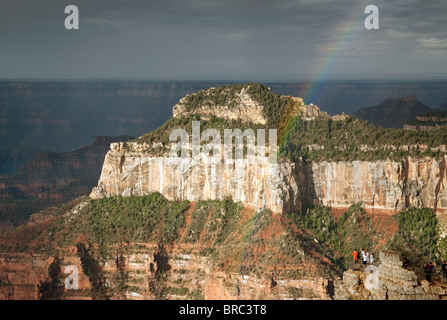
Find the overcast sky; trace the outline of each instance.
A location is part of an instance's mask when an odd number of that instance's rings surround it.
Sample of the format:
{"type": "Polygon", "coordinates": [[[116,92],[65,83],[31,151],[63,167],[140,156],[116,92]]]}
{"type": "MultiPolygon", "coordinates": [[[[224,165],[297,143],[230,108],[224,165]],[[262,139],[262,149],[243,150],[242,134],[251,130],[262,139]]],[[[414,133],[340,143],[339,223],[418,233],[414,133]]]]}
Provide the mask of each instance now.
{"type": "Polygon", "coordinates": [[[56,0],[0,0],[0,78],[67,78],[85,79],[89,78],[181,80],[321,80],[346,77],[379,78],[407,77],[415,79],[429,77],[447,77],[447,0],[441,0],[267,0],[56,0]],[[80,30],[65,30],[65,7],[70,4],[76,5],[80,12],[80,30]],[[371,4],[379,8],[379,30],[368,30],[364,27],[365,7],[371,4]]]}

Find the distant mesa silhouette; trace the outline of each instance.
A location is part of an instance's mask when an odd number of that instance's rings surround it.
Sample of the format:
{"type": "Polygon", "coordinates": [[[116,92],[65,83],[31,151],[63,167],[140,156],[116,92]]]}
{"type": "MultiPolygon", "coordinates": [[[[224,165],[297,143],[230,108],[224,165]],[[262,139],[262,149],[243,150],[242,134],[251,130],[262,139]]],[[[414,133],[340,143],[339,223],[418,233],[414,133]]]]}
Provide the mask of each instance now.
{"type": "Polygon", "coordinates": [[[403,128],[404,125],[412,120],[417,116],[425,113],[437,110],[429,107],[420,101],[418,99],[416,95],[409,95],[405,97],[396,98],[390,97],[381,103],[375,106],[365,107],[359,109],[354,115],[359,118],[372,123],[377,127],[381,126],[387,128],[403,128]]]}

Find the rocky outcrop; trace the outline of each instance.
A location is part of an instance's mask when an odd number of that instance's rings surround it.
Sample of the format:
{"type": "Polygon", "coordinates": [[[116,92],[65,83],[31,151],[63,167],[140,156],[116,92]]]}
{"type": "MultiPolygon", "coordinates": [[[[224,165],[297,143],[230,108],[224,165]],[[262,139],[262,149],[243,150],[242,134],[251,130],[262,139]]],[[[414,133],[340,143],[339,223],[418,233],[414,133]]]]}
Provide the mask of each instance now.
{"type": "Polygon", "coordinates": [[[335,290],[334,295],[334,300],[447,300],[447,285],[439,283],[430,283],[426,280],[419,280],[415,272],[404,269],[400,253],[389,251],[381,251],[380,256],[381,263],[378,267],[372,266],[368,266],[362,271],[357,271],[349,270],[343,273],[343,279],[334,281],[335,290]]]}
{"type": "MultiPolygon", "coordinates": [[[[200,115],[201,118],[208,121],[212,115],[216,117],[231,120],[241,119],[247,121],[255,123],[266,124],[267,120],[263,113],[264,107],[263,105],[253,99],[247,92],[247,87],[242,89],[236,93],[233,99],[237,106],[238,107],[231,107],[227,104],[223,105],[215,104],[210,100],[207,99],[207,94],[215,88],[211,88],[203,91],[201,93],[204,97],[204,102],[198,109],[188,111],[184,103],[191,97],[188,95],[181,99],[179,101],[173,108],[173,116],[174,118],[187,116],[192,113],[200,115]]],[[[193,93],[192,96],[197,95],[197,93],[193,93]]]]}
{"type": "MultiPolygon", "coordinates": [[[[158,140],[148,142],[143,140],[121,143],[113,143],[106,156],[98,184],[89,195],[94,199],[111,196],[119,196],[144,195],[154,191],[159,192],[171,200],[180,200],[187,199],[192,201],[230,198],[255,207],[268,208],[275,212],[283,212],[298,211],[304,206],[318,203],[340,209],[348,208],[352,204],[362,202],[366,210],[394,213],[410,207],[430,207],[442,213],[447,209],[447,192],[445,184],[447,158],[406,158],[401,161],[384,160],[376,161],[301,162],[293,163],[281,161],[271,165],[266,157],[250,164],[246,159],[226,164],[223,158],[220,163],[213,163],[188,159],[177,162],[170,158],[165,152],[164,156],[156,156],[150,151],[162,145],[158,140]]],[[[194,113],[204,120],[210,119],[211,115],[229,120],[239,119],[258,124],[266,124],[265,107],[249,94],[251,84],[239,88],[231,87],[212,88],[188,95],[180,100],[173,108],[173,118],[184,117],[194,113]]],[[[301,98],[282,95],[281,99],[287,99],[290,111],[285,112],[286,118],[299,114],[304,121],[330,116],[312,104],[306,106],[301,98]]],[[[391,151],[418,149],[423,151],[428,146],[416,145],[403,145],[398,147],[391,145],[385,147],[391,151]]],[[[414,95],[403,99],[388,99],[387,103],[395,104],[418,103],[414,95]]],[[[346,119],[345,114],[330,117],[335,121],[342,121],[346,119]]],[[[311,151],[325,147],[315,144],[308,146],[311,151]]],[[[268,88],[262,88],[264,94],[272,94],[268,88]]],[[[360,150],[373,151],[362,145],[360,150]]],[[[446,146],[440,146],[439,150],[444,150],[446,146]]],[[[335,146],[340,149],[344,146],[335,146]]]]}
{"type": "Polygon", "coordinates": [[[33,300],[38,299],[38,289],[37,285],[41,281],[45,280],[47,273],[48,261],[39,255],[25,254],[13,254],[15,255],[0,256],[0,300],[33,300]]]}
{"type": "Polygon", "coordinates": [[[404,126],[404,129],[411,130],[433,131],[447,124],[447,111],[443,110],[439,110],[441,111],[436,111],[427,113],[420,116],[415,117],[415,119],[404,126]]]}
{"type": "MultiPolygon", "coordinates": [[[[172,114],[174,118],[186,117],[192,114],[198,115],[202,120],[210,120],[211,116],[229,120],[243,120],[241,121],[256,123],[265,125],[268,121],[265,111],[269,105],[260,103],[249,94],[250,83],[235,92],[233,87],[222,88],[219,94],[226,97],[221,102],[215,102],[213,98],[215,94],[215,88],[211,88],[187,95],[181,99],[173,108],[172,114]],[[190,107],[191,100],[197,99],[200,94],[201,103],[193,108],[190,107]],[[231,98],[224,96],[231,95],[231,98]]],[[[314,104],[306,105],[302,98],[287,95],[281,97],[289,99],[291,108],[288,112],[288,116],[294,115],[299,112],[303,120],[312,120],[318,117],[329,117],[329,115],[314,104]]],[[[345,119],[346,115],[344,113],[341,115],[336,115],[332,117],[333,120],[338,121],[345,119]]],[[[266,88],[269,92],[271,88],[266,88]]]]}

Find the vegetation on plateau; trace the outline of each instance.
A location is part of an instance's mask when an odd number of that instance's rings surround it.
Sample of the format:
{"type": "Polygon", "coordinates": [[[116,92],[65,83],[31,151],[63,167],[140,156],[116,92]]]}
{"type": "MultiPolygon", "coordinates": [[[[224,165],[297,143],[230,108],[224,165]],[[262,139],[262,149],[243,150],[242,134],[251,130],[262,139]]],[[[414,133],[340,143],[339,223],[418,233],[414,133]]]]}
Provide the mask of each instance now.
{"type": "Polygon", "coordinates": [[[439,266],[441,258],[447,259],[447,236],[441,237],[436,215],[431,208],[410,208],[397,214],[395,218],[398,222],[398,231],[391,240],[388,245],[390,249],[401,252],[403,256],[406,260],[408,265],[416,268],[424,265],[429,261],[435,261],[439,266]]]}
{"type": "Polygon", "coordinates": [[[307,161],[352,161],[356,160],[371,161],[391,159],[397,161],[409,156],[416,157],[440,157],[447,153],[435,148],[447,143],[447,125],[432,131],[417,131],[401,129],[377,127],[363,120],[350,116],[341,121],[335,121],[330,118],[321,118],[309,121],[304,121],[298,115],[291,123],[285,133],[284,138],[279,148],[279,152],[282,157],[294,161],[300,159],[307,161]],[[406,146],[427,145],[426,149],[416,148],[408,150],[406,146]]]}
{"type": "Polygon", "coordinates": [[[178,230],[184,225],[184,213],[188,208],[189,201],[185,200],[180,202],[169,201],[159,193],[154,192],[146,196],[136,197],[111,197],[95,200],[88,200],[87,204],[77,212],[68,214],[63,216],[49,228],[48,239],[51,243],[57,243],[64,246],[76,244],[77,239],[82,238],[84,242],[95,244],[101,249],[114,244],[154,242],[159,243],[169,243],[177,238],[178,230]]]}
{"type": "MultiPolygon", "coordinates": [[[[414,157],[441,157],[447,153],[438,148],[445,145],[447,140],[447,124],[434,130],[424,131],[377,127],[370,123],[352,116],[348,116],[343,120],[334,120],[330,117],[324,116],[318,117],[313,120],[303,120],[299,114],[294,114],[295,107],[293,99],[289,96],[281,96],[271,91],[264,85],[254,83],[231,85],[202,90],[186,96],[183,103],[188,113],[183,117],[171,118],[157,129],[135,140],[151,144],[150,152],[156,155],[167,154],[169,143],[169,134],[173,129],[180,128],[187,130],[191,134],[192,121],[196,120],[200,121],[201,131],[211,128],[219,129],[223,140],[223,129],[230,129],[239,128],[243,130],[251,127],[256,133],[256,129],[278,129],[279,158],[295,161],[299,159],[306,161],[351,161],[355,160],[372,161],[389,159],[399,161],[409,156],[414,157]],[[224,105],[230,108],[238,106],[238,94],[243,89],[255,100],[265,107],[263,113],[267,120],[266,126],[241,120],[229,120],[212,116],[207,122],[193,112],[202,106],[213,106],[224,105]]],[[[444,115],[436,113],[436,116],[444,115]]]]}
{"type": "MultiPolygon", "coordinates": [[[[169,135],[173,129],[185,129],[191,137],[193,121],[200,121],[200,131],[202,132],[207,129],[217,129],[220,133],[222,144],[224,141],[224,129],[240,129],[243,131],[247,129],[252,129],[256,137],[257,129],[264,129],[266,133],[266,139],[268,139],[268,129],[277,129],[277,136],[280,141],[283,132],[291,117],[295,102],[288,96],[282,96],[275,93],[265,86],[255,83],[246,84],[231,85],[202,90],[186,96],[184,104],[188,112],[196,110],[202,106],[211,106],[224,105],[231,108],[238,106],[238,99],[237,95],[242,89],[246,89],[246,93],[250,95],[255,101],[264,106],[263,115],[267,120],[266,124],[255,123],[241,119],[229,119],[219,118],[213,115],[206,121],[200,118],[198,114],[192,113],[188,113],[184,116],[175,118],[171,117],[161,126],[155,130],[140,137],[134,141],[141,143],[147,143],[151,146],[150,153],[155,155],[160,156],[169,152],[168,146],[170,146],[169,135]]],[[[203,145],[209,141],[201,141],[203,145]]]]}
{"type": "Polygon", "coordinates": [[[343,212],[336,218],[329,207],[323,206],[317,206],[308,209],[298,214],[290,214],[289,216],[296,224],[312,231],[316,240],[320,243],[327,244],[329,249],[326,252],[326,256],[333,258],[340,268],[345,269],[351,265],[352,259],[351,253],[355,250],[359,251],[363,248],[367,248],[370,250],[378,249],[379,240],[387,236],[383,231],[376,228],[372,219],[359,204],[354,204],[347,210],[343,212]]]}
{"type": "Polygon", "coordinates": [[[268,120],[267,125],[271,127],[278,127],[280,121],[286,115],[291,103],[290,97],[279,95],[273,92],[266,86],[256,83],[228,85],[214,88],[201,90],[195,93],[186,96],[184,103],[187,111],[193,111],[202,106],[227,106],[231,108],[237,107],[239,101],[237,95],[239,93],[245,88],[245,93],[251,96],[253,100],[264,106],[263,113],[264,117],[268,120]]]}
{"type": "Polygon", "coordinates": [[[373,216],[369,215],[361,208],[360,204],[354,204],[347,211],[342,212],[337,219],[331,212],[329,207],[321,206],[316,206],[298,214],[289,214],[290,218],[298,225],[311,230],[318,241],[329,245],[331,249],[340,254],[337,263],[344,268],[351,266],[352,259],[351,253],[355,250],[359,251],[363,248],[375,253],[375,260],[379,258],[378,251],[385,248],[400,252],[405,260],[408,267],[418,270],[429,261],[436,261],[439,265],[442,257],[447,260],[447,237],[440,237],[440,232],[436,217],[432,209],[426,208],[410,208],[390,217],[383,223],[379,225],[373,220],[373,216]],[[386,231],[393,225],[397,225],[397,232],[386,231]]]}
{"type": "Polygon", "coordinates": [[[422,114],[413,120],[408,123],[409,125],[418,126],[416,125],[425,126],[440,126],[447,125],[447,111],[443,110],[441,111],[433,111],[422,114]]]}

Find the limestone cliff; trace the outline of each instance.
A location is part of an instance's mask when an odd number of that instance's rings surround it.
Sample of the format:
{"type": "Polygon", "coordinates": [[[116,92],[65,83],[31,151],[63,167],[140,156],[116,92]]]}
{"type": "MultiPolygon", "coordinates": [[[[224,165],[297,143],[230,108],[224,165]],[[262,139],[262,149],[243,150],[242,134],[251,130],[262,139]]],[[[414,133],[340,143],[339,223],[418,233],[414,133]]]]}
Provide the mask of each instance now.
{"type": "Polygon", "coordinates": [[[112,149],[106,156],[98,186],[91,192],[91,197],[143,195],[156,190],[172,200],[187,199],[192,201],[230,198],[255,207],[266,207],[275,212],[286,212],[300,209],[303,205],[319,203],[336,208],[347,208],[354,203],[362,202],[367,210],[389,213],[394,213],[410,207],[430,207],[442,213],[447,209],[446,170],[446,158],[436,160],[431,158],[421,159],[408,158],[401,162],[387,161],[369,162],[365,161],[304,163],[280,163],[275,165],[269,164],[266,158],[264,163],[249,164],[246,159],[238,164],[207,164],[195,162],[188,159],[178,164],[167,158],[150,156],[146,154],[123,150],[122,144],[112,144],[112,149]]]}
{"type": "Polygon", "coordinates": [[[280,165],[268,163],[268,158],[264,158],[262,162],[251,164],[245,159],[229,164],[222,162],[215,164],[209,164],[189,159],[182,159],[178,162],[168,157],[153,157],[147,154],[124,150],[123,143],[114,143],[106,156],[98,185],[92,192],[90,196],[95,199],[107,196],[119,196],[144,195],[155,191],[159,192],[170,200],[182,200],[187,199],[192,201],[205,200],[223,200],[229,198],[254,207],[268,208],[275,212],[282,212],[287,201],[287,194],[284,193],[293,181],[287,181],[292,175],[292,167],[286,164],[280,165]]]}
{"type": "Polygon", "coordinates": [[[392,213],[403,210],[411,206],[420,208],[425,207],[430,207],[440,212],[444,212],[447,208],[446,171],[446,156],[438,160],[431,158],[418,159],[408,158],[398,162],[388,160],[371,162],[366,161],[330,162],[312,163],[309,169],[308,175],[311,179],[315,193],[314,200],[333,207],[347,207],[353,203],[363,202],[366,209],[388,212],[392,213]]]}

